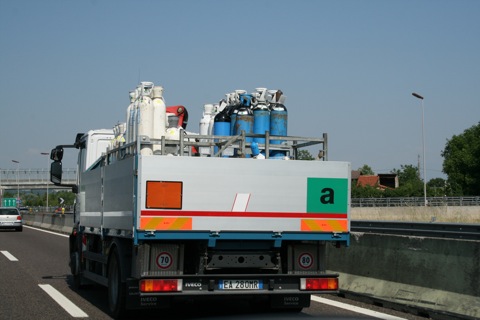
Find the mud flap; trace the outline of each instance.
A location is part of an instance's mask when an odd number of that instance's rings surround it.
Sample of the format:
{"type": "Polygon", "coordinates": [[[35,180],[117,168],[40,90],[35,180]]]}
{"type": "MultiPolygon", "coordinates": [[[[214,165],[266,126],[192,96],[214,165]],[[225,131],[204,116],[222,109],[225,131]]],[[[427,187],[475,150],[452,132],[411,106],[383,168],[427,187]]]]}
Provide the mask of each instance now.
{"type": "Polygon", "coordinates": [[[298,308],[309,307],[310,305],[310,294],[289,294],[287,295],[275,295],[271,296],[270,304],[272,308],[294,308],[294,309],[298,308]]]}

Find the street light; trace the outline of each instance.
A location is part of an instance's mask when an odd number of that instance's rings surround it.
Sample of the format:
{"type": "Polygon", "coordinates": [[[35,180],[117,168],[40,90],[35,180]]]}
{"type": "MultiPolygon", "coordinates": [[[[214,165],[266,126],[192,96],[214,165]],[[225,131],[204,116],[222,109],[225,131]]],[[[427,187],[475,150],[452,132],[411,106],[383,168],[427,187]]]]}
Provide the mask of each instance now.
{"type": "Polygon", "coordinates": [[[41,152],[41,155],[46,155],[47,157],[47,170],[46,187],[46,212],[49,212],[48,207],[49,209],[49,193],[48,178],[48,174],[49,160],[48,155],[49,157],[49,153],[43,152],[41,152]]]}
{"type": "Polygon", "coordinates": [[[422,131],[423,159],[423,168],[424,188],[424,205],[427,206],[427,201],[426,182],[427,178],[426,177],[426,169],[425,150],[425,142],[424,123],[424,97],[415,92],[411,94],[417,98],[421,100],[422,114],[422,131]]]}
{"type": "Polygon", "coordinates": [[[19,164],[20,162],[16,160],[13,160],[11,161],[17,164],[17,176],[16,174],[17,182],[17,207],[20,202],[19,191],[19,164]]]}

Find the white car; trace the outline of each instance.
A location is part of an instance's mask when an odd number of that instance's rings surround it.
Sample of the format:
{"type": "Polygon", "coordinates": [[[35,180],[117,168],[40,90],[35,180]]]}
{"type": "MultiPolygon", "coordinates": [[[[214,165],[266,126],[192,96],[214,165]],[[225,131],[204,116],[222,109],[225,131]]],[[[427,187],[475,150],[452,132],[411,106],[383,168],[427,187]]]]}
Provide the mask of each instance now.
{"type": "Polygon", "coordinates": [[[22,231],[23,229],[23,220],[21,215],[18,209],[14,207],[0,207],[0,229],[14,229],[17,231],[22,231]]]}

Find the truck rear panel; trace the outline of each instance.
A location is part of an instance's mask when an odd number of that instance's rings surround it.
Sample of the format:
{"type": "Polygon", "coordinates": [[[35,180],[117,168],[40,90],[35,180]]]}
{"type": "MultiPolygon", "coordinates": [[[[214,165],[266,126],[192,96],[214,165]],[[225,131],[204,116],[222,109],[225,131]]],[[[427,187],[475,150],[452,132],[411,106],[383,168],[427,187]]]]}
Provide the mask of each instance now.
{"type": "Polygon", "coordinates": [[[349,233],[349,205],[350,173],[349,162],[289,161],[187,157],[172,157],[142,156],[138,163],[137,203],[135,223],[135,229],[139,232],[149,231],[157,233],[161,231],[232,232],[308,232],[349,233]]]}

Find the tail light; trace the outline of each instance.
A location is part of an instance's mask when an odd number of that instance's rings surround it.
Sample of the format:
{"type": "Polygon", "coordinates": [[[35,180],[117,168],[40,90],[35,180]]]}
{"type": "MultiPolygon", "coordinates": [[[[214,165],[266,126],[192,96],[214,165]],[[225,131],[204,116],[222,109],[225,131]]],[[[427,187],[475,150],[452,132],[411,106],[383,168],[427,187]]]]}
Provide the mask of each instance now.
{"type": "Polygon", "coordinates": [[[21,222],[22,218],[20,215],[19,215],[18,215],[16,220],[20,220],[21,222]]]}
{"type": "Polygon", "coordinates": [[[140,291],[145,293],[152,292],[175,292],[182,291],[182,287],[183,283],[182,279],[145,279],[140,281],[140,291]]]}
{"type": "Polygon", "coordinates": [[[337,291],[338,289],[338,278],[301,278],[300,281],[300,290],[311,291],[323,290],[332,291],[337,291]]]}

